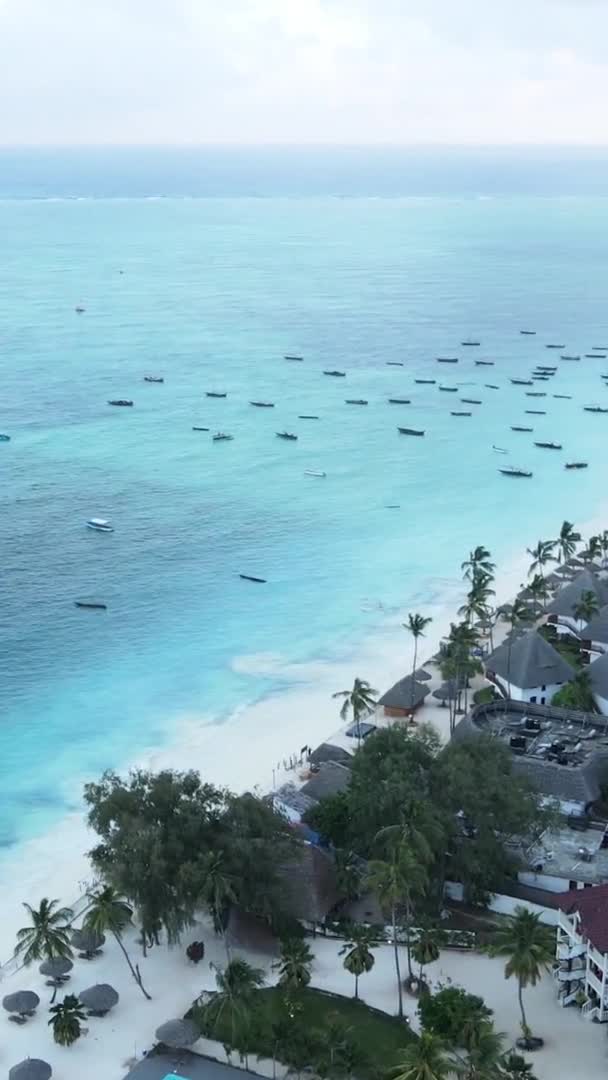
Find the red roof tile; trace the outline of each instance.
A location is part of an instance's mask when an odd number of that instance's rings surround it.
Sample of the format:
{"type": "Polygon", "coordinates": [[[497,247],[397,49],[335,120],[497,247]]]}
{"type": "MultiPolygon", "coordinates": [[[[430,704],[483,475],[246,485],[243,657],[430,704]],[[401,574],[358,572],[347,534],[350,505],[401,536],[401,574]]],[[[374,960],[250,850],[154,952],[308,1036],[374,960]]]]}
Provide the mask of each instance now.
{"type": "Polygon", "coordinates": [[[608,953],[608,884],[603,884],[589,888],[572,890],[560,895],[560,909],[570,915],[576,911],[580,914],[580,924],[582,933],[596,949],[603,953],[608,953]]]}

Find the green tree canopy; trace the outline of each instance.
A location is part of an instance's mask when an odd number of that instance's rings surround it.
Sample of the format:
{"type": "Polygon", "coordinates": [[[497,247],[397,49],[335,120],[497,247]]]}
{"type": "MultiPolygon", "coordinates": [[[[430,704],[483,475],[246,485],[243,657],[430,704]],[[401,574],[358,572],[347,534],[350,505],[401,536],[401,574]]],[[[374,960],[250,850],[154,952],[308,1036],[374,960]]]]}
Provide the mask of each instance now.
{"type": "Polygon", "coordinates": [[[192,923],[196,910],[206,903],[213,907],[216,897],[208,879],[215,872],[213,856],[221,855],[222,874],[232,887],[229,894],[224,890],[223,899],[227,904],[232,897],[243,909],[270,918],[281,909],[277,868],[293,849],[287,823],[268,804],[249,795],[236,796],[202,781],[198,773],[167,770],[158,773],[136,770],[125,779],[109,771],[97,782],[85,786],[89,825],[99,834],[100,842],[90,853],[94,868],[107,884],[112,885],[136,910],[142,926],[144,941],[154,939],[163,925],[170,941],[177,941],[183,929],[192,923]]]}
{"type": "Polygon", "coordinates": [[[482,1022],[486,1022],[492,1018],[492,1012],[485,1004],[482,998],[456,986],[446,986],[434,994],[425,994],[419,1000],[418,1011],[423,1029],[440,1037],[448,1044],[455,1047],[467,1048],[473,1041],[472,1034],[482,1022]]]}

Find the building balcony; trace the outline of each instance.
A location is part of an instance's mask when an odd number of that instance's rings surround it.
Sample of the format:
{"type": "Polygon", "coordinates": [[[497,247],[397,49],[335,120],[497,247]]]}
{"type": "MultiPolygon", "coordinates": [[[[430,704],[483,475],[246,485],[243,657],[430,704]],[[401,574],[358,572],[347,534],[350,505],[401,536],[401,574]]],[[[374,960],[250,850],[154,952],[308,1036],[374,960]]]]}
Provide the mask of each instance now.
{"type": "Polygon", "coordinates": [[[588,985],[591,989],[593,989],[600,999],[601,1000],[604,996],[604,987],[601,979],[597,977],[591,969],[587,969],[585,978],[588,985]]]}
{"type": "Polygon", "coordinates": [[[578,943],[568,942],[569,943],[563,942],[558,944],[556,954],[558,960],[563,961],[568,961],[585,955],[587,951],[587,945],[582,942],[578,943]]]}
{"type": "Polygon", "coordinates": [[[569,939],[573,943],[578,943],[582,941],[580,934],[577,932],[574,918],[567,915],[563,911],[559,910],[558,913],[558,927],[567,934],[569,939]]]}

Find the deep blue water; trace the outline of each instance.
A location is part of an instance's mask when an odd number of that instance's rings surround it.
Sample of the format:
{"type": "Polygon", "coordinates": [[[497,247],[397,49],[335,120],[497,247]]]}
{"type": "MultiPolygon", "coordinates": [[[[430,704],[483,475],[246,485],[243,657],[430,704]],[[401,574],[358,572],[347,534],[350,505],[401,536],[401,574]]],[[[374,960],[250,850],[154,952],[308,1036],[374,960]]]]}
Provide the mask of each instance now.
{"type": "Polygon", "coordinates": [[[281,689],[281,678],[239,674],[232,668],[235,657],[271,651],[290,661],[349,656],[378,623],[365,598],[393,607],[441,601],[470,545],[483,541],[502,559],[556,529],[564,516],[581,521],[600,511],[606,488],[607,416],[583,413],[582,404],[608,400],[600,375],[608,361],[560,362],[544,343],[558,341],[574,354],[608,341],[605,176],[595,158],[491,156],[441,158],[308,152],[151,152],[1,152],[0,157],[2,272],[0,279],[0,429],[12,436],[0,449],[0,542],[2,554],[0,621],[0,843],[7,845],[41,830],[64,811],[68,780],[125,763],[143,746],[164,738],[173,716],[200,712],[221,723],[234,707],[281,689]],[[547,399],[530,399],[508,379],[554,361],[560,367],[547,399]],[[533,481],[512,482],[496,472],[505,461],[533,468],[533,481]],[[109,603],[106,614],[77,611],[72,600],[94,594],[109,603]],[[547,417],[528,417],[534,437],[510,432],[529,408],[547,408],[547,417]],[[92,515],[112,517],[114,534],[92,534],[83,524],[92,515]],[[415,376],[461,385],[457,395],[414,384],[415,376]],[[215,444],[192,424],[231,432],[235,441],[215,444]],[[564,453],[542,452],[531,441],[559,436],[564,453]],[[397,423],[426,429],[424,440],[398,436],[397,423]],[[565,459],[589,459],[587,473],[564,472],[565,459]],[[133,410],[107,407],[112,397],[134,398],[133,410]],[[239,571],[268,578],[260,587],[239,580],[239,571]],[[282,443],[274,433],[283,429],[298,433],[298,443],[282,443]],[[437,365],[437,355],[459,355],[459,365],[437,365]],[[163,386],[143,383],[144,373],[163,374],[163,386]],[[344,380],[323,377],[325,367],[347,371],[344,380]],[[275,401],[275,409],[253,409],[250,399],[275,401]],[[328,472],[324,481],[302,475],[310,467],[328,472]],[[483,343],[478,350],[459,346],[471,334],[483,343]],[[411,406],[388,405],[388,396],[410,397],[411,406]],[[368,407],[347,406],[344,398],[368,398],[368,407]],[[482,406],[459,405],[460,396],[483,399],[482,406]],[[205,390],[227,391],[227,399],[206,399],[205,390]],[[509,458],[492,453],[492,443],[511,449],[509,458]],[[283,361],[290,351],[304,355],[303,364],[283,361]],[[450,416],[457,408],[474,410],[471,419],[450,416]],[[475,367],[475,358],[493,358],[495,367],[475,367]],[[298,421],[299,413],[317,413],[319,421],[298,421]],[[536,328],[536,338],[521,337],[521,327],[536,328]],[[552,399],[551,392],[572,394],[573,401],[552,399]]]}

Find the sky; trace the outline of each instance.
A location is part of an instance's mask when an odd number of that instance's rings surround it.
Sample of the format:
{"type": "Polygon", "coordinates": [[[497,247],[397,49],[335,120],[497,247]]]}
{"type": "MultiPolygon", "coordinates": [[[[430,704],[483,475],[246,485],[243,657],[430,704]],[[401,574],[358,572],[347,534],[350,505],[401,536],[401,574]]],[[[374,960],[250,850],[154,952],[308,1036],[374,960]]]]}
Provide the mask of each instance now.
{"type": "Polygon", "coordinates": [[[183,144],[217,143],[444,144],[608,144],[608,0],[0,0],[0,145],[183,144]]]}

